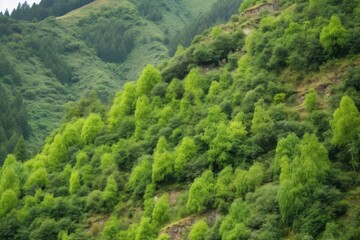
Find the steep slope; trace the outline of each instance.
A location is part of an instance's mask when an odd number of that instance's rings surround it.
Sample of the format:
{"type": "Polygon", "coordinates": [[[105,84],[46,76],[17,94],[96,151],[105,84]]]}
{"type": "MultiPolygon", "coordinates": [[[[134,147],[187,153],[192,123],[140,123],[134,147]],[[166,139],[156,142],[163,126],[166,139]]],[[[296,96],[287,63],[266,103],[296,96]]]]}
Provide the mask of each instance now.
{"type": "MultiPolygon", "coordinates": [[[[77,100],[95,91],[102,101],[106,102],[114,96],[115,91],[119,89],[125,81],[136,79],[144,66],[149,63],[158,64],[169,58],[167,43],[180,29],[200,15],[206,15],[212,5],[216,0],[207,1],[203,0],[197,1],[195,5],[192,1],[177,1],[173,2],[157,1],[124,1],[96,0],[57,18],[50,17],[40,22],[29,22],[17,21],[5,16],[0,17],[2,30],[0,50],[4,58],[12,67],[15,72],[7,74],[1,81],[2,86],[10,91],[12,95],[21,94],[27,107],[29,119],[29,133],[21,133],[17,134],[26,136],[33,150],[42,143],[45,136],[57,126],[65,112],[65,104],[70,101],[77,100]],[[7,81],[9,77],[18,79],[15,81],[7,81]]],[[[14,14],[23,15],[30,11],[24,7],[14,14]]],[[[46,6],[44,1],[38,6],[46,6]]],[[[7,149],[10,153],[14,146],[7,149]]]]}
{"type": "Polygon", "coordinates": [[[5,239],[222,239],[356,239],[360,238],[359,223],[359,185],[360,87],[359,14],[360,8],[357,1],[336,2],[329,0],[312,2],[282,1],[276,6],[250,0],[250,15],[245,13],[233,17],[231,22],[217,26],[197,37],[189,48],[180,50],[160,70],[151,65],[145,67],[137,82],[126,83],[122,91],[117,93],[108,111],[92,100],[76,103],[67,116],[68,121],[48,137],[42,151],[32,159],[23,164],[10,154],[0,172],[0,238],[5,239]]]}

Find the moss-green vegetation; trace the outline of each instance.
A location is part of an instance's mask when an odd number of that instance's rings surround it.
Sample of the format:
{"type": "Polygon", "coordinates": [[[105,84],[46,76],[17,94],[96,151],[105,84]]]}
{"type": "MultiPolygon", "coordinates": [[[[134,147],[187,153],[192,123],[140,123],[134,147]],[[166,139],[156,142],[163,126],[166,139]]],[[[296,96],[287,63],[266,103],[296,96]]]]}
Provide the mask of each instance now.
{"type": "Polygon", "coordinates": [[[359,7],[348,8],[352,4],[357,7],[358,1],[335,2],[330,0],[304,2],[284,0],[279,2],[281,11],[275,15],[263,13],[250,20],[256,23],[247,37],[241,29],[249,20],[248,16],[239,16],[237,20],[217,27],[196,37],[191,47],[179,50],[176,55],[159,69],[149,64],[136,82],[126,84],[123,90],[117,93],[109,110],[94,99],[85,99],[70,106],[63,124],[47,138],[42,150],[34,157],[24,163],[9,154],[0,172],[0,239],[121,239],[132,240],[155,239],[174,239],[174,233],[185,239],[356,239],[360,237],[359,224],[360,203],[359,172],[360,96],[358,87],[360,54],[358,47],[359,7]],[[338,19],[347,33],[348,41],[344,44],[333,43],[331,52],[322,42],[322,34],[334,25],[338,26],[338,19]]]}
{"type": "Polygon", "coordinates": [[[35,5],[31,8],[25,3],[12,13],[11,17],[0,14],[1,47],[0,78],[1,88],[8,93],[0,94],[1,100],[9,105],[15,105],[19,112],[16,117],[2,106],[6,119],[1,119],[1,128],[7,128],[11,133],[0,134],[0,158],[3,162],[5,155],[12,152],[18,139],[22,134],[31,147],[30,155],[35,154],[47,135],[58,126],[62,117],[66,111],[65,104],[71,101],[76,101],[83,97],[92,98],[96,92],[101,101],[107,103],[112,99],[116,91],[120,89],[125,81],[136,80],[145,65],[149,63],[158,64],[169,58],[168,42],[178,31],[200,14],[206,15],[213,4],[216,0],[207,1],[203,0],[197,1],[196,8],[189,2],[143,1],[85,0],[67,1],[58,1],[43,0],[39,5],[35,5]],[[10,119],[18,125],[13,127],[6,123],[10,119]]]}

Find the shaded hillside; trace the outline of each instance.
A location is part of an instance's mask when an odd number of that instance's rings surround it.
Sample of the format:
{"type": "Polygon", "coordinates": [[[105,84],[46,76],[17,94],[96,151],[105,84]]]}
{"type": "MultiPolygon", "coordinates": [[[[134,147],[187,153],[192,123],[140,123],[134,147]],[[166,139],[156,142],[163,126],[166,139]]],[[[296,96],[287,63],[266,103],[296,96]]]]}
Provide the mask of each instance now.
{"type": "MultiPolygon", "coordinates": [[[[160,239],[214,239],[218,240],[253,239],[359,239],[360,191],[359,163],[360,109],[358,28],[360,8],[357,1],[336,2],[329,0],[304,2],[284,0],[279,2],[279,11],[269,8],[251,16],[245,14],[234,17],[230,23],[217,26],[196,37],[189,48],[180,50],[160,69],[147,64],[136,82],[129,82],[117,93],[108,109],[94,99],[85,99],[72,105],[66,116],[68,120],[49,136],[40,153],[24,164],[9,154],[0,172],[0,239],[123,239],[127,240],[160,239]],[[250,31],[249,36],[243,33],[244,27],[250,31]]],[[[259,2],[247,0],[250,7],[259,2]]]]}

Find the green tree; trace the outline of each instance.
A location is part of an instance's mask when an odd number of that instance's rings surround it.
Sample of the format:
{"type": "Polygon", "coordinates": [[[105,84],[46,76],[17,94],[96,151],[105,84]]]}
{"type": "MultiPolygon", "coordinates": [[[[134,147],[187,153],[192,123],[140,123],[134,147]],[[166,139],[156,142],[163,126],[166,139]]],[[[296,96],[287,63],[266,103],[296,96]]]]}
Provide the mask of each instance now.
{"type": "Polygon", "coordinates": [[[331,127],[333,135],[331,143],[336,146],[347,146],[352,156],[351,163],[354,169],[359,165],[359,161],[358,157],[360,145],[359,146],[360,128],[360,114],[353,101],[349,96],[344,96],[341,100],[339,108],[334,111],[333,118],[330,122],[331,127]]]}
{"type": "Polygon", "coordinates": [[[217,134],[217,130],[218,126],[222,123],[226,123],[227,119],[227,118],[226,114],[222,112],[220,106],[216,105],[214,106],[209,108],[208,111],[207,117],[200,122],[197,127],[203,130],[203,136],[200,138],[208,144],[210,144],[216,136],[217,134]]]}
{"type": "Polygon", "coordinates": [[[153,210],[152,215],[152,220],[158,228],[164,224],[169,221],[170,217],[169,194],[165,193],[158,199],[153,210]]]}
{"type": "Polygon", "coordinates": [[[149,118],[151,111],[149,100],[146,96],[142,96],[138,98],[136,103],[135,118],[135,134],[134,134],[137,138],[141,137],[142,132],[149,122],[150,119],[149,118]]]}
{"type": "Polygon", "coordinates": [[[104,125],[100,115],[93,113],[91,113],[86,120],[82,128],[81,134],[81,138],[84,143],[87,144],[92,143],[95,139],[99,132],[103,129],[104,125]]]}
{"type": "Polygon", "coordinates": [[[315,90],[310,91],[308,94],[306,94],[304,102],[305,108],[308,112],[312,112],[312,111],[316,110],[317,106],[317,95],[315,90]]]}
{"type": "Polygon", "coordinates": [[[65,142],[63,138],[60,134],[57,134],[55,137],[54,141],[51,144],[49,150],[49,155],[47,161],[48,165],[53,168],[55,168],[59,167],[59,164],[67,161],[68,155],[68,150],[66,146],[65,142]]]}
{"type": "Polygon", "coordinates": [[[54,219],[48,218],[44,219],[42,219],[42,220],[38,222],[38,226],[32,231],[30,235],[30,239],[57,239],[58,232],[58,228],[57,223],[54,219]]]}
{"type": "Polygon", "coordinates": [[[19,176],[18,176],[13,168],[8,167],[4,169],[6,170],[2,172],[0,180],[0,195],[9,189],[13,190],[16,195],[19,196],[20,192],[20,181],[19,176]]]}
{"type": "Polygon", "coordinates": [[[273,130],[275,125],[274,122],[270,116],[267,112],[262,106],[258,105],[255,108],[254,114],[253,116],[251,128],[251,132],[254,134],[262,134],[267,133],[271,134],[273,130]]]}
{"type": "Polygon", "coordinates": [[[101,166],[102,171],[109,170],[113,170],[117,169],[117,165],[115,160],[112,154],[110,153],[106,153],[101,156],[101,163],[100,168],[101,166]]]}
{"type": "Polygon", "coordinates": [[[41,168],[34,170],[27,179],[24,185],[24,189],[26,190],[33,191],[39,188],[45,187],[47,184],[48,183],[47,172],[45,168],[41,167],[41,168]]]}
{"type": "Polygon", "coordinates": [[[249,168],[246,180],[247,184],[247,187],[249,191],[254,191],[256,187],[262,186],[261,185],[262,183],[264,178],[264,174],[265,170],[263,164],[258,162],[256,162],[249,168]]]}
{"type": "Polygon", "coordinates": [[[271,149],[272,146],[275,141],[273,138],[274,138],[275,132],[275,124],[273,120],[267,111],[258,103],[255,108],[255,109],[252,121],[251,129],[251,133],[253,133],[253,138],[255,143],[264,149],[271,149]]]}
{"type": "Polygon", "coordinates": [[[83,151],[79,151],[76,155],[76,162],[75,169],[79,169],[88,163],[89,159],[88,160],[88,155],[83,151]]]}
{"type": "Polygon", "coordinates": [[[202,101],[202,97],[204,96],[204,90],[203,90],[205,82],[203,76],[201,76],[200,70],[196,68],[193,68],[184,80],[184,83],[185,97],[190,101],[191,105],[200,105],[202,101]]]}
{"type": "Polygon", "coordinates": [[[211,202],[212,204],[213,196],[213,192],[214,180],[213,173],[209,170],[208,170],[203,173],[201,177],[196,178],[190,188],[189,193],[188,199],[186,205],[187,210],[193,213],[198,213],[203,211],[208,208],[211,202]]]}
{"type": "Polygon", "coordinates": [[[17,206],[18,199],[16,193],[11,189],[9,189],[7,190],[1,194],[0,201],[0,217],[3,217],[8,213],[14,208],[17,206]]]}
{"type": "Polygon", "coordinates": [[[167,105],[159,112],[158,116],[159,120],[158,121],[159,126],[166,126],[166,123],[167,125],[170,119],[174,114],[172,107],[168,105],[167,105]]]}
{"type": "Polygon", "coordinates": [[[162,77],[160,71],[150,64],[145,67],[138,81],[137,82],[136,92],[139,97],[143,95],[150,96],[153,88],[156,84],[162,81],[162,77]]]}
{"type": "Polygon", "coordinates": [[[109,112],[108,122],[111,129],[115,129],[118,127],[120,122],[122,121],[124,117],[133,113],[135,109],[136,99],[136,84],[132,82],[131,82],[124,84],[124,89],[123,91],[118,93],[114,99],[113,103],[109,112]]]}
{"type": "Polygon", "coordinates": [[[209,228],[207,224],[204,220],[200,220],[196,222],[192,227],[188,237],[189,239],[190,240],[205,240],[207,235],[207,232],[209,228]]]}
{"type": "Polygon", "coordinates": [[[14,154],[17,160],[22,162],[26,160],[27,160],[28,157],[26,144],[24,139],[21,135],[16,145],[14,150],[14,154]]]}
{"type": "Polygon", "coordinates": [[[107,183],[102,196],[104,204],[107,210],[111,210],[116,204],[118,202],[117,195],[118,189],[118,185],[113,175],[110,175],[107,179],[107,183]]]}
{"type": "Polygon", "coordinates": [[[81,186],[80,183],[80,176],[79,172],[75,170],[75,171],[72,172],[71,175],[69,182],[69,193],[72,194],[76,193],[76,192],[80,187],[81,186]]]}
{"type": "Polygon", "coordinates": [[[217,132],[216,136],[210,143],[210,147],[208,153],[209,157],[209,161],[212,163],[216,163],[222,166],[227,164],[229,161],[231,156],[230,151],[232,148],[232,144],[229,138],[227,127],[225,123],[220,123],[218,127],[217,128],[217,132]]]}
{"type": "Polygon", "coordinates": [[[160,137],[155,150],[154,153],[154,158],[152,170],[152,181],[155,182],[159,182],[165,180],[167,176],[168,176],[173,173],[173,158],[172,154],[168,151],[168,144],[166,139],[164,136],[160,137]]]}
{"type": "Polygon", "coordinates": [[[245,202],[244,202],[240,199],[236,199],[232,204],[230,208],[229,214],[225,217],[220,226],[219,232],[221,236],[221,239],[226,240],[237,240],[248,239],[250,235],[250,232],[244,223],[249,214],[249,208],[245,202]]]}
{"type": "Polygon", "coordinates": [[[210,103],[216,101],[214,100],[218,98],[218,97],[221,92],[221,87],[220,83],[216,81],[212,81],[212,82],[209,89],[208,94],[206,97],[206,101],[210,103]]]}
{"type": "Polygon", "coordinates": [[[112,240],[117,238],[117,235],[120,230],[120,222],[115,216],[111,216],[109,220],[107,221],[106,222],[104,226],[104,230],[103,230],[101,239],[104,240],[112,240]]]}
{"type": "Polygon", "coordinates": [[[327,53],[332,54],[336,54],[343,48],[347,45],[349,38],[348,32],[347,31],[342,25],[340,18],[337,16],[333,15],[330,20],[329,25],[324,27],[323,28],[320,35],[320,42],[323,47],[327,53]]]}
{"type": "Polygon", "coordinates": [[[150,240],[154,238],[154,227],[151,223],[151,219],[148,217],[143,217],[137,230],[137,234],[136,235],[135,240],[150,240]]]}
{"type": "Polygon", "coordinates": [[[139,164],[134,167],[132,171],[128,181],[127,186],[133,193],[133,194],[136,198],[140,198],[145,191],[147,185],[151,183],[152,177],[152,172],[151,157],[147,156],[144,156],[141,160],[139,164]]]}
{"type": "Polygon", "coordinates": [[[253,191],[262,184],[264,177],[264,172],[265,172],[263,164],[256,162],[250,167],[248,171],[244,170],[240,168],[237,168],[235,172],[235,179],[234,183],[236,191],[236,195],[244,197],[248,192],[253,191]]]}
{"type": "Polygon", "coordinates": [[[79,119],[74,122],[72,122],[68,123],[62,133],[62,136],[64,144],[68,147],[73,146],[78,146],[80,143],[81,145],[81,139],[80,135],[81,133],[81,129],[84,123],[84,121],[83,119],[79,119]]]}
{"type": "Polygon", "coordinates": [[[319,142],[315,135],[305,134],[300,144],[300,155],[293,158],[295,159],[289,159],[287,156],[282,158],[280,178],[280,185],[277,197],[279,204],[280,211],[283,221],[289,223],[298,216],[301,211],[303,211],[308,201],[311,201],[311,197],[314,193],[315,189],[322,186],[325,180],[326,175],[330,169],[330,163],[328,157],[328,153],[325,147],[319,142]]]}
{"type": "Polygon", "coordinates": [[[241,197],[246,196],[244,195],[248,192],[247,181],[248,172],[245,170],[238,167],[235,171],[235,175],[234,184],[236,191],[236,196],[241,197]]]}
{"type": "Polygon", "coordinates": [[[233,199],[235,187],[233,183],[234,181],[234,177],[233,170],[231,166],[227,166],[219,173],[215,186],[215,194],[217,199],[217,203],[215,203],[221,207],[220,204],[223,202],[228,203],[228,202],[233,199]]]}
{"type": "Polygon", "coordinates": [[[156,185],[153,183],[146,185],[146,188],[144,196],[144,212],[143,216],[150,217],[151,217],[155,204],[154,195],[155,197],[156,185]]]}
{"type": "Polygon", "coordinates": [[[197,147],[195,142],[193,138],[189,137],[184,137],[181,142],[180,145],[176,148],[175,155],[176,157],[174,163],[174,170],[176,175],[178,176],[182,176],[185,168],[187,164],[195,158],[197,151],[197,147]]]}
{"type": "Polygon", "coordinates": [[[200,65],[207,65],[212,63],[213,61],[213,54],[210,47],[202,43],[198,46],[196,48],[193,53],[194,62],[200,65]]]}
{"type": "Polygon", "coordinates": [[[280,171],[281,164],[283,160],[281,159],[285,158],[290,159],[294,159],[295,157],[300,155],[300,150],[299,146],[300,140],[295,133],[291,133],[285,138],[280,139],[277,144],[275,158],[272,167],[275,174],[279,173],[280,171]]]}

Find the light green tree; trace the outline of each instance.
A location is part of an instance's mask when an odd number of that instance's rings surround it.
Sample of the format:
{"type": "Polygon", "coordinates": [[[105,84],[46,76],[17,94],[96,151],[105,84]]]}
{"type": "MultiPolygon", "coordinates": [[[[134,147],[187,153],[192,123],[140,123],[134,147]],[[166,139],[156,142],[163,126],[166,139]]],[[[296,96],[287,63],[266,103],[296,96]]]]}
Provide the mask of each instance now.
{"type": "Polygon", "coordinates": [[[219,173],[215,186],[215,192],[217,200],[217,202],[228,202],[232,199],[233,199],[235,191],[233,170],[231,166],[227,166],[219,173]]]}
{"type": "Polygon", "coordinates": [[[91,113],[86,120],[82,128],[81,134],[81,138],[84,143],[87,144],[92,143],[95,139],[99,132],[103,129],[104,125],[100,115],[93,113],[91,113]]]}
{"type": "Polygon", "coordinates": [[[46,160],[49,167],[55,168],[59,166],[59,163],[66,162],[68,157],[68,150],[66,146],[65,142],[63,138],[59,133],[58,135],[56,135],[54,140],[51,144],[49,150],[49,154],[47,159],[46,160]]]}
{"type": "Polygon", "coordinates": [[[207,232],[209,228],[207,224],[204,220],[199,220],[193,225],[188,237],[189,239],[190,240],[205,240],[206,238],[207,232]]]}
{"type": "Polygon", "coordinates": [[[79,151],[76,155],[76,160],[75,169],[79,169],[83,166],[87,164],[89,160],[88,157],[88,155],[83,151],[79,151]]]}
{"type": "Polygon", "coordinates": [[[304,102],[305,108],[308,112],[312,112],[312,111],[316,110],[317,106],[317,95],[315,90],[310,91],[308,94],[306,94],[304,102]]]}
{"type": "Polygon", "coordinates": [[[41,202],[40,206],[42,210],[42,211],[47,212],[48,212],[56,206],[55,198],[54,198],[53,194],[46,194],[43,201],[41,202]]]}
{"type": "Polygon", "coordinates": [[[135,137],[139,138],[141,135],[143,130],[146,126],[150,119],[149,116],[151,112],[150,104],[149,101],[148,97],[145,96],[145,95],[138,98],[136,103],[135,118],[135,137]]]}
{"type": "Polygon", "coordinates": [[[238,167],[235,171],[235,175],[234,184],[236,191],[236,196],[240,197],[245,196],[248,190],[247,184],[248,172],[245,170],[238,167]]]}
{"type": "Polygon", "coordinates": [[[215,81],[213,81],[210,86],[208,93],[208,95],[206,97],[206,101],[210,103],[210,102],[214,102],[214,100],[218,97],[221,90],[221,88],[219,82],[215,81]]]}
{"type": "Polygon", "coordinates": [[[160,71],[150,64],[145,67],[138,81],[137,82],[136,90],[137,96],[141,97],[139,96],[145,95],[149,97],[154,86],[158,83],[162,81],[162,77],[160,71]]]}
{"type": "Polygon", "coordinates": [[[240,197],[244,197],[247,193],[253,191],[262,184],[264,177],[264,167],[262,163],[256,162],[250,167],[248,171],[244,170],[240,168],[237,168],[235,172],[234,184],[236,191],[236,195],[240,197]]]}
{"type": "Polygon", "coordinates": [[[299,146],[300,140],[295,133],[291,133],[285,138],[280,139],[277,144],[275,158],[272,167],[274,173],[278,174],[280,171],[281,166],[283,158],[292,159],[296,158],[295,157],[300,155],[300,150],[299,146]]]}
{"type": "Polygon", "coordinates": [[[196,155],[197,151],[197,147],[195,142],[193,138],[189,137],[184,137],[181,142],[179,146],[176,149],[175,154],[174,169],[175,173],[177,176],[181,176],[187,163],[188,163],[194,159],[196,155]]]}
{"type": "Polygon", "coordinates": [[[80,183],[80,175],[78,171],[76,170],[72,172],[69,182],[69,193],[72,194],[76,193],[76,192],[80,187],[81,186],[80,183]]]}
{"type": "Polygon", "coordinates": [[[221,236],[221,239],[226,240],[243,240],[248,239],[250,235],[250,231],[249,230],[244,223],[250,212],[245,202],[244,202],[240,199],[236,199],[232,204],[230,208],[229,214],[225,217],[220,226],[219,232],[221,236]]]}
{"type": "Polygon", "coordinates": [[[108,120],[109,126],[111,129],[115,129],[119,124],[121,122],[122,118],[133,113],[135,109],[136,97],[136,84],[132,82],[127,82],[129,83],[125,83],[123,91],[119,92],[114,99],[113,103],[109,112],[108,120]]]}
{"type": "Polygon", "coordinates": [[[215,137],[210,143],[210,147],[208,152],[209,160],[212,163],[216,163],[222,166],[227,164],[229,161],[231,157],[230,150],[231,150],[233,145],[232,144],[228,134],[227,127],[225,123],[220,123],[217,128],[217,133],[215,137]]]}
{"type": "Polygon", "coordinates": [[[184,80],[185,97],[190,101],[191,105],[200,105],[202,101],[202,97],[204,96],[204,90],[203,90],[205,82],[203,76],[201,76],[199,69],[195,68],[190,71],[190,72],[184,80]]]}
{"type": "Polygon", "coordinates": [[[333,113],[333,118],[330,122],[331,127],[333,135],[331,143],[336,146],[346,146],[351,154],[351,164],[355,170],[359,163],[359,156],[360,140],[360,114],[353,101],[349,96],[344,96],[341,100],[339,108],[333,113]]]}
{"type": "Polygon", "coordinates": [[[214,180],[213,173],[209,170],[208,170],[203,173],[201,177],[196,178],[190,188],[189,193],[188,199],[186,205],[187,210],[193,213],[198,213],[204,211],[212,201],[214,193],[213,192],[214,180]]]}
{"type": "Polygon", "coordinates": [[[117,235],[120,230],[121,227],[120,222],[115,216],[111,216],[107,222],[105,223],[101,238],[103,240],[110,240],[117,239],[117,235]]]}
{"type": "Polygon", "coordinates": [[[207,117],[200,121],[200,122],[197,127],[198,128],[202,130],[203,132],[201,139],[207,143],[208,144],[210,144],[216,136],[217,134],[217,129],[220,124],[221,123],[225,123],[227,122],[227,118],[226,114],[222,112],[220,106],[216,105],[209,108],[208,111],[207,117]]]}
{"type": "Polygon", "coordinates": [[[158,116],[159,120],[158,121],[159,126],[164,126],[168,123],[170,119],[174,114],[172,107],[168,105],[167,105],[159,112],[158,116]]]}
{"type": "Polygon", "coordinates": [[[0,217],[3,217],[8,213],[14,208],[17,206],[18,199],[17,198],[16,194],[12,189],[8,189],[3,193],[2,194],[0,198],[0,217]]]}
{"type": "Polygon", "coordinates": [[[262,183],[264,178],[264,174],[265,170],[263,164],[258,162],[256,162],[249,168],[246,180],[247,184],[247,187],[248,191],[254,191],[256,188],[257,187],[261,186],[262,183]]]}
{"type": "Polygon", "coordinates": [[[170,217],[170,213],[169,196],[167,193],[165,193],[158,199],[153,210],[152,215],[152,220],[158,228],[164,224],[169,221],[170,217]]]}
{"type": "Polygon", "coordinates": [[[117,169],[117,165],[115,160],[112,154],[110,153],[104,153],[101,157],[101,164],[100,166],[103,171],[107,170],[108,169],[113,169],[111,170],[117,169]]]}
{"type": "Polygon", "coordinates": [[[155,206],[155,201],[154,196],[155,198],[156,185],[153,183],[146,185],[146,188],[144,196],[144,212],[143,216],[150,217],[152,216],[152,213],[155,206]]]}
{"type": "Polygon", "coordinates": [[[81,137],[80,137],[82,125],[83,125],[83,121],[82,119],[75,122],[73,122],[67,123],[65,128],[62,133],[62,138],[63,142],[67,147],[79,145],[81,142],[81,137]]]}
{"type": "Polygon", "coordinates": [[[1,174],[0,183],[0,195],[5,192],[5,191],[11,189],[18,197],[20,193],[20,181],[19,177],[16,173],[14,169],[11,167],[7,167],[3,173],[1,174]]]}
{"type": "Polygon", "coordinates": [[[345,47],[348,42],[349,38],[349,35],[347,31],[342,25],[340,18],[337,16],[333,15],[330,20],[329,25],[324,27],[323,28],[320,35],[320,42],[324,48],[327,53],[332,54],[337,53],[341,48],[345,47]]]}
{"type": "Polygon", "coordinates": [[[156,147],[154,154],[154,159],[152,169],[152,181],[155,182],[159,182],[165,180],[167,176],[173,173],[173,158],[172,154],[168,151],[168,144],[166,139],[163,135],[159,140],[156,147]]]}
{"type": "Polygon", "coordinates": [[[45,168],[42,167],[38,169],[33,171],[27,179],[24,185],[24,189],[27,190],[33,191],[39,188],[45,187],[47,184],[48,183],[47,172],[45,168]]]}
{"type": "Polygon", "coordinates": [[[273,132],[275,124],[274,122],[268,113],[262,106],[258,105],[255,108],[254,114],[253,116],[251,128],[251,132],[254,134],[262,134],[269,133],[269,134],[273,132]]]}
{"type": "Polygon", "coordinates": [[[150,240],[154,238],[154,227],[151,223],[151,219],[148,217],[143,217],[137,230],[137,234],[136,235],[135,240],[150,240]]]}
{"type": "Polygon", "coordinates": [[[110,175],[107,179],[107,183],[102,195],[102,197],[105,207],[109,210],[110,210],[115,206],[118,201],[117,196],[118,189],[118,185],[113,175],[110,175]]]}
{"type": "Polygon", "coordinates": [[[267,149],[270,150],[274,144],[275,140],[274,138],[275,136],[275,123],[268,112],[263,107],[261,103],[262,99],[256,103],[255,110],[253,116],[252,123],[251,127],[252,139],[255,143],[263,149],[267,149]]]}
{"type": "Polygon", "coordinates": [[[140,197],[145,191],[146,187],[150,182],[151,184],[152,176],[152,172],[151,157],[147,156],[147,158],[145,155],[145,157],[141,159],[140,163],[134,167],[132,171],[128,181],[127,186],[133,193],[133,196],[140,197]]]}
{"type": "Polygon", "coordinates": [[[281,160],[280,187],[277,195],[280,211],[283,221],[290,223],[304,208],[311,197],[315,189],[324,183],[326,175],[330,169],[330,162],[328,158],[328,153],[326,149],[318,140],[314,134],[305,134],[299,145],[300,151],[300,155],[294,157],[294,159],[290,159],[286,154],[281,160]]]}

